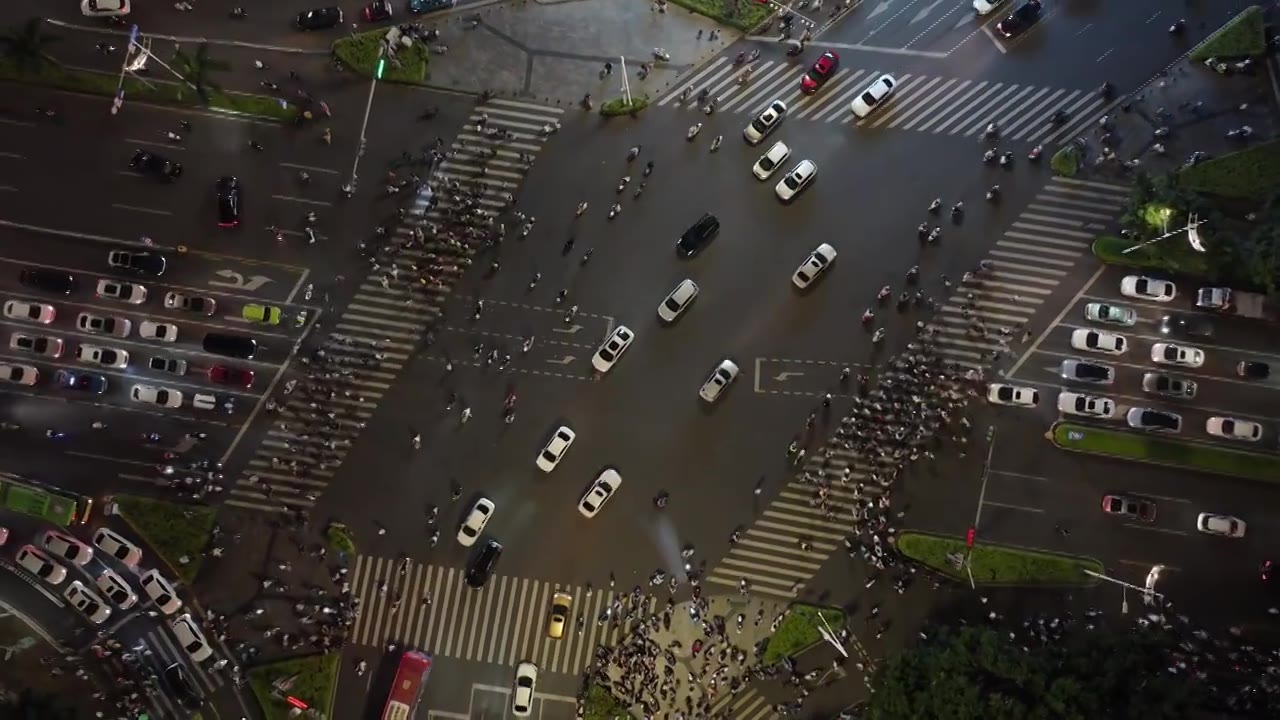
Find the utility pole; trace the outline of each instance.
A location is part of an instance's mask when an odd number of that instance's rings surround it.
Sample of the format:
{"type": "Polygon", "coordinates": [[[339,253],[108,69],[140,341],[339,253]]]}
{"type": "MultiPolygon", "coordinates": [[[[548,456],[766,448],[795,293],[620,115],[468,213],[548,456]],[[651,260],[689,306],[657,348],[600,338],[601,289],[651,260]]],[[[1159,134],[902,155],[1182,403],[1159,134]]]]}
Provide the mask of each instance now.
{"type": "Polygon", "coordinates": [[[371,81],[359,136],[359,139],[348,184],[344,189],[348,195],[354,192],[358,182],[358,166],[366,148],[366,131],[374,95],[378,82],[384,72],[386,60],[384,56],[387,48],[387,39],[380,45],[376,63],[374,75],[371,81]]]}

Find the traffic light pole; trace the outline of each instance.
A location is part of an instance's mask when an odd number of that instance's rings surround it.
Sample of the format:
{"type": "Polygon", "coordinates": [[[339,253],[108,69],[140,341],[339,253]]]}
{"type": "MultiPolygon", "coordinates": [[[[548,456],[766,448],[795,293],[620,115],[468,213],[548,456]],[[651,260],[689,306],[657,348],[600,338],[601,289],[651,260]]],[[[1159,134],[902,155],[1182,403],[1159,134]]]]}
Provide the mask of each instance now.
{"type": "Polygon", "coordinates": [[[347,188],[349,195],[353,193],[358,183],[358,167],[366,147],[366,131],[376,87],[385,66],[385,60],[384,56],[386,48],[385,43],[379,46],[379,52],[375,67],[375,72],[371,82],[359,136],[359,140],[347,188]]]}

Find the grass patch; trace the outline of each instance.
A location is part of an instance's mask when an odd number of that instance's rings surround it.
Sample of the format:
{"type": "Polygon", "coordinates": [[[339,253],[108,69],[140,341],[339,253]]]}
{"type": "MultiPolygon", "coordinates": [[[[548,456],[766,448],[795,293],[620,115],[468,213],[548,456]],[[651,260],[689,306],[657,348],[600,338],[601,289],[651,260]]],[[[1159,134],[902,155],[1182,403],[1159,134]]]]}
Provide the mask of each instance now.
{"type": "Polygon", "coordinates": [[[327,527],[325,533],[327,543],[330,549],[344,554],[350,557],[355,555],[357,550],[353,534],[344,523],[332,522],[327,527]]]}
{"type": "Polygon", "coordinates": [[[970,573],[963,568],[957,569],[947,556],[953,553],[968,554],[974,582],[979,585],[1047,586],[1086,586],[1095,584],[1098,580],[1082,573],[1086,569],[1100,573],[1104,570],[1102,563],[1093,558],[1056,554],[982,543],[975,544],[970,552],[962,539],[922,533],[904,532],[897,539],[897,548],[904,555],[956,580],[968,582],[970,573]]]}
{"type": "Polygon", "coordinates": [[[1190,58],[1196,61],[1203,61],[1209,58],[1235,58],[1249,56],[1261,56],[1266,50],[1265,25],[1262,7],[1251,6],[1229,21],[1194,50],[1190,58]]]}
{"type": "Polygon", "coordinates": [[[1193,276],[1202,277],[1210,274],[1206,254],[1182,248],[1186,243],[1175,239],[1153,244],[1127,254],[1122,251],[1139,244],[1131,240],[1109,235],[1102,235],[1097,237],[1092,245],[1092,253],[1104,263],[1136,268],[1149,268],[1193,276]]]}
{"type": "MultiPolygon", "coordinates": [[[[225,92],[209,89],[210,102],[206,107],[192,88],[180,83],[149,79],[150,86],[135,78],[126,76],[124,80],[125,104],[132,100],[165,104],[198,107],[285,122],[296,121],[299,111],[293,103],[282,107],[277,99],[264,96],[225,92]]],[[[117,75],[68,68],[48,61],[40,67],[20,70],[10,58],[0,58],[0,79],[102,96],[115,96],[117,85],[117,75]]]]}
{"type": "Polygon", "coordinates": [[[597,683],[592,683],[587,689],[581,700],[582,714],[578,716],[584,720],[629,720],[630,716],[627,707],[604,687],[597,683]]]}
{"type": "Polygon", "coordinates": [[[1269,197],[1280,184],[1280,140],[1273,141],[1252,146],[1223,156],[1198,163],[1177,173],[1177,183],[1180,188],[1228,198],[1263,200],[1269,197]]]}
{"type": "Polygon", "coordinates": [[[833,632],[837,632],[844,626],[846,619],[845,613],[840,609],[797,603],[792,605],[777,630],[770,638],[762,660],[764,665],[771,665],[801,652],[823,639],[818,629],[820,622],[817,617],[821,614],[833,632]]]}
{"type": "MultiPolygon", "coordinates": [[[[387,32],[386,28],[357,34],[334,41],[331,52],[347,67],[368,77],[374,77],[379,53],[387,32]]],[[[414,85],[425,84],[429,62],[429,49],[420,42],[415,41],[408,47],[397,45],[394,59],[388,57],[380,81],[414,85]]]]}
{"type": "Polygon", "coordinates": [[[181,581],[190,584],[196,577],[202,564],[203,552],[210,541],[217,511],[212,507],[180,504],[132,495],[115,495],[113,499],[122,518],[171,569],[181,581]],[[180,561],[185,557],[187,562],[180,561]]]}
{"type": "Polygon", "coordinates": [[[1075,176],[1079,171],[1083,153],[1076,143],[1072,143],[1062,148],[1051,157],[1050,164],[1051,170],[1057,175],[1070,178],[1075,176]]]}
{"type": "Polygon", "coordinates": [[[710,18],[722,24],[730,26],[745,32],[753,29],[765,21],[774,11],[772,6],[753,0],[733,0],[732,11],[726,12],[730,4],[725,0],[670,0],[675,4],[693,12],[710,18]]]}
{"type": "Polygon", "coordinates": [[[626,99],[622,97],[611,99],[602,103],[599,113],[603,116],[610,117],[625,115],[634,115],[646,108],[650,104],[649,96],[633,97],[629,104],[626,99]]]}
{"type": "Polygon", "coordinates": [[[289,720],[293,709],[282,697],[278,697],[273,685],[276,681],[296,678],[286,693],[305,701],[317,713],[313,716],[324,719],[332,718],[332,703],[338,672],[339,652],[323,654],[271,663],[250,669],[247,673],[247,680],[262,709],[264,720],[289,720]]]}
{"type": "Polygon", "coordinates": [[[1280,456],[1237,450],[1206,444],[1181,441],[1069,423],[1058,423],[1053,426],[1052,436],[1054,444],[1062,449],[1175,467],[1259,481],[1280,482],[1280,456]]]}

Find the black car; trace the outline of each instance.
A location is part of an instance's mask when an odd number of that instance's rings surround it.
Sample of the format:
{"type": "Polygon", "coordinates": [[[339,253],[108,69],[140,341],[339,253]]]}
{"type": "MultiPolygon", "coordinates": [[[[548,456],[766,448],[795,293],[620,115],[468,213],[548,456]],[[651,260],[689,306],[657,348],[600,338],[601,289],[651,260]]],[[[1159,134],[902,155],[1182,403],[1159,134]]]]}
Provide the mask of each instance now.
{"type": "Polygon", "coordinates": [[[1192,315],[1170,314],[1162,317],[1159,328],[1160,332],[1164,335],[1172,337],[1203,339],[1211,339],[1214,334],[1212,323],[1206,318],[1192,315]]]}
{"type": "Polygon", "coordinates": [[[337,26],[343,22],[343,13],[339,7],[329,6],[331,7],[317,8],[299,13],[295,20],[295,25],[302,30],[316,30],[329,29],[337,26]]]}
{"type": "Polygon", "coordinates": [[[252,359],[257,351],[257,342],[252,337],[228,333],[211,332],[206,334],[202,342],[203,349],[207,353],[244,359],[252,359]]]}
{"type": "Polygon", "coordinates": [[[410,13],[420,14],[454,7],[457,0],[408,0],[407,8],[410,13]]]}
{"type": "Polygon", "coordinates": [[[174,179],[182,176],[183,166],[179,163],[173,162],[162,156],[140,149],[135,152],[130,162],[130,168],[134,169],[143,174],[150,175],[164,179],[174,179]]]}
{"type": "Polygon", "coordinates": [[[195,684],[190,680],[184,667],[179,663],[174,663],[164,669],[164,679],[173,694],[186,709],[194,711],[200,710],[205,705],[205,698],[195,684]]]}
{"type": "Polygon", "coordinates": [[[1029,0],[996,25],[997,31],[1006,38],[1010,38],[1024,31],[1037,21],[1040,15],[1042,7],[1039,0],[1029,0]]]}
{"type": "Polygon", "coordinates": [[[226,228],[236,227],[240,224],[242,186],[237,177],[227,176],[219,179],[216,185],[218,210],[218,226],[226,228]]]}
{"type": "Polygon", "coordinates": [[[104,376],[91,373],[63,370],[59,370],[56,375],[56,379],[59,386],[65,389],[101,394],[105,393],[108,386],[108,381],[104,376]]]}
{"type": "Polygon", "coordinates": [[[1237,374],[1241,377],[1254,380],[1266,380],[1270,375],[1270,367],[1268,363],[1260,361],[1240,361],[1237,366],[1237,374]]]}
{"type": "Polygon", "coordinates": [[[465,579],[467,585],[474,589],[480,589],[487,583],[491,576],[498,560],[503,550],[503,546],[495,540],[489,539],[481,550],[473,559],[468,566],[465,579]]]}
{"type": "Polygon", "coordinates": [[[78,284],[75,277],[71,274],[66,272],[42,268],[29,268],[21,271],[19,277],[20,283],[25,286],[52,294],[69,295],[75,290],[78,284]]]}
{"type": "Polygon", "coordinates": [[[111,268],[124,270],[154,277],[162,276],[167,265],[166,259],[161,255],[149,252],[121,251],[109,251],[108,263],[111,268]]]}
{"type": "Polygon", "coordinates": [[[682,257],[691,257],[697,254],[717,236],[721,225],[715,215],[707,213],[701,217],[688,229],[682,235],[677,243],[677,254],[682,257]]]}

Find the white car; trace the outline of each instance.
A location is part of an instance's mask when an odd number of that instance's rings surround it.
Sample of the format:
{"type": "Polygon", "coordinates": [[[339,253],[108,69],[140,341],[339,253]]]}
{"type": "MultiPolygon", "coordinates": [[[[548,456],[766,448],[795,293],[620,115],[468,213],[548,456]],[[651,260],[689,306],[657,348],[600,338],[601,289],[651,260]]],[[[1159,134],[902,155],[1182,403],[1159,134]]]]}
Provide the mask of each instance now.
{"type": "Polygon", "coordinates": [[[789,202],[812,182],[817,170],[816,164],[812,161],[806,159],[797,164],[775,187],[775,192],[780,201],[789,202]]]}
{"type": "Polygon", "coordinates": [[[176,341],[178,333],[178,328],[176,324],[156,322],[148,320],[140,322],[138,334],[141,339],[156,340],[161,342],[172,343],[176,341]]]}
{"type": "Polygon", "coordinates": [[[896,86],[896,80],[892,75],[884,74],[874,81],[860,94],[851,103],[850,110],[856,118],[865,118],[872,112],[887,98],[891,95],[896,86]]]}
{"type": "Polygon", "coordinates": [[[151,569],[140,577],[140,585],[148,597],[156,604],[158,609],[165,615],[172,615],[182,606],[182,602],[178,597],[176,591],[170,582],[161,575],[157,569],[151,569]]]}
{"type": "Polygon", "coordinates": [[[100,316],[89,313],[82,313],[78,315],[76,324],[78,329],[87,333],[114,336],[120,338],[128,337],[132,329],[132,323],[129,319],[106,316],[100,316]]]}
{"type": "Polygon", "coordinates": [[[80,581],[73,581],[62,594],[66,600],[94,624],[102,624],[111,616],[111,608],[99,596],[87,589],[80,581]]]}
{"type": "Polygon", "coordinates": [[[481,497],[476,501],[459,528],[457,535],[458,542],[465,547],[471,547],[477,540],[491,518],[495,508],[494,503],[487,498],[481,497]]]}
{"type": "Polygon", "coordinates": [[[672,324],[688,307],[697,296],[699,292],[699,286],[690,279],[685,279],[678,284],[659,306],[657,312],[659,319],[663,322],[672,324]]]}
{"type": "Polygon", "coordinates": [[[56,317],[56,309],[51,305],[43,303],[37,303],[19,300],[9,300],[4,303],[3,310],[4,317],[8,319],[35,322],[42,324],[50,324],[56,317]]]}
{"type": "Polygon", "coordinates": [[[129,353],[126,351],[89,344],[81,344],[76,351],[76,358],[81,362],[100,365],[120,369],[127,367],[129,360],[129,353]]]}
{"type": "Polygon", "coordinates": [[[140,548],[110,528],[103,527],[96,531],[92,539],[93,545],[110,557],[127,566],[132,567],[136,566],[142,557],[142,552],[140,548]]]}
{"type": "Polygon", "coordinates": [[[620,486],[622,479],[614,469],[606,469],[596,478],[578,503],[579,513],[588,518],[594,518],[603,506],[620,486]]]}
{"type": "Polygon", "coordinates": [[[787,110],[787,106],[781,99],[776,99],[757,116],[743,131],[743,135],[748,144],[755,145],[759,143],[779,125],[787,110]]]}
{"type": "Polygon", "coordinates": [[[576,438],[576,433],[567,426],[561,426],[556,431],[551,439],[539,454],[536,460],[536,466],[543,471],[549,473],[554,470],[576,438]]]}
{"type": "Polygon", "coordinates": [[[37,368],[30,365],[10,363],[0,363],[0,381],[27,386],[33,386],[38,382],[39,376],[39,372],[37,368]]]}
{"type": "Polygon", "coordinates": [[[45,549],[52,555],[60,559],[82,566],[86,565],[93,557],[93,550],[87,545],[75,538],[58,531],[50,530],[44,534],[42,542],[45,549]]]}
{"type": "Polygon", "coordinates": [[[213,651],[190,614],[183,614],[175,619],[171,624],[171,628],[178,642],[195,662],[201,662],[207,659],[212,655],[213,651]]]}
{"type": "Polygon", "coordinates": [[[26,545],[16,553],[15,558],[18,565],[50,585],[57,585],[65,580],[67,573],[66,569],[47,555],[31,545],[26,545]]]}
{"type": "Polygon", "coordinates": [[[1151,360],[1156,363],[1182,366],[1187,367],[1202,367],[1205,358],[1204,352],[1198,348],[1170,343],[1154,343],[1151,350],[1151,360]]]}
{"type": "Polygon", "coordinates": [[[1246,530],[1246,523],[1236,517],[1210,513],[1199,513],[1196,525],[1198,531],[1208,534],[1234,538],[1244,537],[1246,530]]]}
{"type": "Polygon", "coordinates": [[[516,717],[526,717],[530,716],[538,678],[538,667],[532,662],[525,661],[518,664],[516,668],[512,696],[512,715],[516,717]]]}
{"type": "Polygon", "coordinates": [[[783,141],[776,141],[757,161],[753,166],[752,171],[756,178],[763,181],[772,176],[777,169],[789,159],[792,153],[791,149],[783,141]]]}
{"type": "Polygon", "coordinates": [[[1173,282],[1167,280],[1150,278],[1143,276],[1131,275],[1123,278],[1120,287],[1121,294],[1129,297],[1150,300],[1157,302],[1170,302],[1176,295],[1176,288],[1173,282]]]}
{"type": "Polygon", "coordinates": [[[165,308],[192,312],[207,316],[215,315],[217,305],[216,301],[212,298],[201,296],[183,294],[175,292],[168,292],[165,296],[163,302],[165,308]]]}
{"type": "Polygon", "coordinates": [[[1208,434],[1227,439],[1254,442],[1260,440],[1263,434],[1263,427],[1258,423],[1253,421],[1219,416],[1212,416],[1206,422],[1205,429],[1208,434]]]}
{"type": "Polygon", "coordinates": [[[1095,302],[1085,305],[1085,316],[1088,320],[1125,326],[1132,326],[1136,324],[1137,314],[1135,310],[1127,307],[1095,302]]]}
{"type": "Polygon", "coordinates": [[[126,581],[117,573],[109,569],[104,569],[95,582],[98,588],[106,598],[122,610],[128,609],[137,603],[138,598],[126,581]]]}
{"type": "Polygon", "coordinates": [[[991,13],[994,9],[1003,4],[1004,0],[973,0],[972,6],[978,16],[985,16],[991,13]]]}
{"type": "Polygon", "coordinates": [[[992,383],[989,387],[987,395],[988,402],[995,404],[1028,407],[1034,407],[1038,404],[1039,396],[1038,391],[1032,388],[998,383],[992,383]]]}
{"type": "Polygon", "coordinates": [[[1124,336],[1111,332],[1086,329],[1077,329],[1071,334],[1070,343],[1074,349],[1116,355],[1124,353],[1127,348],[1127,343],[1124,336]]]}
{"type": "Polygon", "coordinates": [[[1116,410],[1114,402],[1108,398],[1067,391],[1061,391],[1058,397],[1058,410],[1064,414],[1106,419],[1114,418],[1116,410]]]}
{"type": "Polygon", "coordinates": [[[739,366],[728,358],[722,360],[701,387],[698,394],[701,399],[709,403],[714,403],[724,391],[739,376],[739,366]]]}
{"type": "Polygon", "coordinates": [[[592,364],[594,369],[601,373],[605,373],[609,371],[634,340],[634,333],[624,325],[619,325],[604,342],[592,358],[592,364]]]}
{"type": "Polygon", "coordinates": [[[806,258],[793,274],[792,281],[797,288],[802,290],[808,288],[829,266],[837,256],[837,252],[829,243],[822,243],[806,258]]]}
{"type": "Polygon", "coordinates": [[[82,15],[93,17],[113,17],[126,15],[131,11],[130,0],[81,0],[82,15]]]}
{"type": "Polygon", "coordinates": [[[49,336],[36,336],[23,333],[14,333],[11,337],[9,348],[15,350],[57,359],[62,355],[65,345],[62,339],[49,336]]]}
{"type": "Polygon", "coordinates": [[[177,408],[181,406],[184,398],[182,391],[145,384],[136,384],[131,388],[130,395],[131,399],[137,402],[168,408],[177,408]]]}
{"type": "Polygon", "coordinates": [[[136,283],[106,279],[99,279],[96,288],[96,295],[100,298],[119,300],[131,304],[141,304],[147,299],[147,289],[143,286],[136,283]]]}

